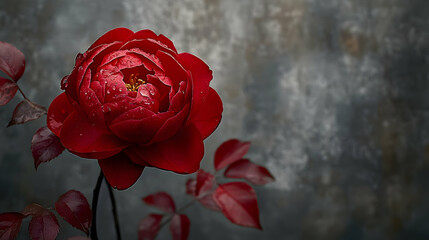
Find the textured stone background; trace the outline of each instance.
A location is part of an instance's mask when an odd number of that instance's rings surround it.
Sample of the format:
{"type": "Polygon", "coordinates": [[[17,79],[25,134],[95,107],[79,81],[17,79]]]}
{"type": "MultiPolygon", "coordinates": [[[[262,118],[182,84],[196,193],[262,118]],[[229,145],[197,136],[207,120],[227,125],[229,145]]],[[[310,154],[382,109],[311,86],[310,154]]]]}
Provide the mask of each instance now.
{"type": "MultiPolygon", "coordinates": [[[[220,214],[211,212],[197,205],[187,210],[192,222],[190,239],[429,239],[429,233],[429,99],[429,17],[429,0],[210,0],[162,1],[140,0],[119,1],[109,0],[0,0],[0,41],[10,42],[23,51],[27,59],[27,68],[20,85],[31,99],[46,106],[60,92],[59,80],[71,71],[76,53],[84,51],[98,36],[115,27],[123,26],[136,30],[148,28],[171,38],[180,52],[190,52],[205,60],[215,73],[212,85],[219,93],[224,103],[224,118],[216,133],[206,141],[206,155],[202,165],[206,170],[211,168],[214,150],[224,140],[235,138],[253,141],[249,157],[256,162],[267,166],[277,178],[276,182],[257,189],[264,232],[232,225],[220,214]]],[[[52,206],[59,195],[72,188],[82,191],[90,200],[98,172],[96,161],[81,159],[66,153],[54,161],[34,170],[30,149],[31,135],[44,123],[45,118],[22,126],[5,128],[15,105],[21,99],[17,98],[0,111],[0,161],[0,212],[19,211],[27,204],[37,202],[45,206],[52,206]]],[[[180,206],[189,201],[183,193],[187,177],[154,169],[147,169],[137,184],[130,189],[116,194],[124,239],[136,239],[138,221],[153,210],[142,203],[140,197],[160,190],[171,192],[180,206]]],[[[108,203],[103,203],[100,217],[101,239],[114,239],[108,203]]],[[[63,227],[58,240],[81,233],[70,227],[63,227]]],[[[167,228],[160,233],[160,239],[171,239],[167,228]]],[[[29,239],[25,229],[18,239],[29,239]]]]}

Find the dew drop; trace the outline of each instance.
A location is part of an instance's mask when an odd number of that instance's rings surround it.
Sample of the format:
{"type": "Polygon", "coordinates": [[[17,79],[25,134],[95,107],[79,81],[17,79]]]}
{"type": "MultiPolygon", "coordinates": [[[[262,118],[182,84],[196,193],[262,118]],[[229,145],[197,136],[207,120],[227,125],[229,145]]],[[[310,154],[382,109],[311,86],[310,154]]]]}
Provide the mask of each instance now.
{"type": "Polygon", "coordinates": [[[79,66],[78,70],[81,71],[83,71],[83,67],[81,66],[79,66]]]}
{"type": "Polygon", "coordinates": [[[122,92],[122,88],[119,88],[119,92],[122,92]]]}
{"type": "Polygon", "coordinates": [[[116,87],[114,86],[112,86],[112,90],[116,90],[116,87]]]}
{"type": "Polygon", "coordinates": [[[88,95],[88,92],[83,93],[86,95],[88,95]]]}
{"type": "Polygon", "coordinates": [[[110,91],[108,90],[105,92],[108,94],[110,94],[110,91]]]}
{"type": "Polygon", "coordinates": [[[81,134],[80,132],[79,136],[83,136],[82,132],[81,134]]]}

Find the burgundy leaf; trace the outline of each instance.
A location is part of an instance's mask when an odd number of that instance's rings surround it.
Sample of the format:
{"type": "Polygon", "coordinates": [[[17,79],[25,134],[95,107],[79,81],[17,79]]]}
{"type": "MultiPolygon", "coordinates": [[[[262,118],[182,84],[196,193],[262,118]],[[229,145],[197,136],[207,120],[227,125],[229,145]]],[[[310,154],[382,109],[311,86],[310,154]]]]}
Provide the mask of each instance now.
{"type": "Polygon", "coordinates": [[[66,240],[92,240],[90,238],[83,236],[73,236],[75,237],[71,237],[66,240]]]}
{"type": "Polygon", "coordinates": [[[193,196],[195,196],[197,180],[195,179],[188,179],[186,183],[186,194],[193,196]]]}
{"type": "Polygon", "coordinates": [[[2,106],[8,103],[15,95],[18,89],[17,85],[15,83],[8,79],[0,77],[0,106],[2,106]]]}
{"type": "MultiPolygon", "coordinates": [[[[213,191],[208,191],[203,194],[201,192],[200,195],[196,198],[200,203],[202,205],[207,208],[211,210],[218,211],[220,211],[220,209],[216,202],[214,200],[212,196],[213,191]]],[[[196,197],[195,190],[196,190],[197,180],[195,179],[188,179],[186,183],[186,193],[192,196],[196,197]]]]}
{"type": "Polygon", "coordinates": [[[199,170],[197,174],[197,181],[196,185],[195,194],[197,196],[212,189],[215,182],[214,176],[211,174],[203,170],[199,170]]]}
{"type": "Polygon", "coordinates": [[[268,183],[274,181],[274,177],[271,174],[265,167],[255,164],[251,162],[247,159],[242,159],[232,164],[228,167],[224,173],[224,176],[230,178],[243,178],[256,185],[263,185],[268,183]]]}
{"type": "Polygon", "coordinates": [[[53,159],[63,152],[65,148],[61,143],[59,138],[54,134],[46,127],[41,127],[43,128],[38,129],[36,133],[33,135],[31,148],[36,170],[40,164],[47,162],[53,159]]]}
{"type": "Polygon", "coordinates": [[[151,214],[146,217],[140,221],[138,229],[138,239],[141,240],[154,240],[160,228],[160,224],[163,217],[163,215],[157,214],[151,214]]]}
{"type": "Polygon", "coordinates": [[[55,204],[55,208],[59,215],[62,217],[70,224],[74,227],[88,234],[91,223],[92,214],[89,203],[85,197],[81,192],[74,190],[70,190],[61,196],[55,204]]]}
{"type": "Polygon", "coordinates": [[[47,210],[40,205],[35,203],[33,203],[28,205],[23,209],[25,210],[22,210],[22,214],[26,216],[34,216],[43,214],[44,210],[45,211],[47,210]]]}
{"type": "Polygon", "coordinates": [[[29,230],[30,236],[32,240],[54,240],[56,237],[59,231],[59,225],[57,220],[54,214],[47,210],[46,210],[41,214],[33,217],[30,222],[29,225],[29,230]]]}
{"type": "Polygon", "coordinates": [[[213,195],[214,199],[221,209],[224,215],[233,223],[244,226],[249,227],[257,228],[262,230],[259,219],[259,212],[257,202],[256,194],[252,187],[247,184],[243,182],[233,182],[219,185],[213,195]]]}
{"type": "Polygon", "coordinates": [[[170,229],[172,236],[173,240],[185,240],[187,239],[189,235],[190,225],[190,221],[188,217],[186,215],[182,214],[175,214],[172,218],[171,222],[170,223],[170,229]]]}
{"type": "Polygon", "coordinates": [[[205,193],[204,196],[200,197],[197,199],[200,203],[200,204],[209,209],[215,211],[221,211],[220,207],[218,205],[214,199],[212,194],[207,193],[207,196],[205,193]]]}
{"type": "Polygon", "coordinates": [[[174,201],[171,196],[167,193],[163,192],[159,192],[154,194],[146,196],[146,197],[142,199],[146,204],[154,206],[166,212],[168,212],[172,213],[176,210],[174,201]]]}
{"type": "Polygon", "coordinates": [[[25,123],[29,121],[34,120],[39,118],[43,115],[47,113],[47,111],[45,107],[29,101],[25,99],[17,105],[13,113],[12,118],[8,125],[8,127],[13,125],[25,123]]]}
{"type": "Polygon", "coordinates": [[[14,46],[8,43],[4,42],[0,42],[0,71],[4,72],[16,82],[20,79],[25,69],[25,59],[24,54],[20,51],[14,46]]]}
{"type": "Polygon", "coordinates": [[[25,216],[23,214],[15,212],[8,212],[10,213],[6,213],[0,214],[0,240],[12,240],[16,238],[19,232],[22,221],[22,220],[25,216]]]}
{"type": "Polygon", "coordinates": [[[240,160],[248,151],[250,146],[250,142],[242,142],[236,139],[232,139],[225,142],[219,146],[215,153],[215,157],[214,162],[216,171],[217,170],[219,170],[236,161],[240,160]]]}

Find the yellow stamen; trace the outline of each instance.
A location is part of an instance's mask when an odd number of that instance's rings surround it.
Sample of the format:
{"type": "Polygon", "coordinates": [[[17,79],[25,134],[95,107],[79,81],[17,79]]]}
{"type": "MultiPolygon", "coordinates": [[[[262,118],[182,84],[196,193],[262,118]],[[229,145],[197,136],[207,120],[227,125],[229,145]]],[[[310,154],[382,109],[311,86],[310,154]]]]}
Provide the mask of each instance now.
{"type": "Polygon", "coordinates": [[[146,84],[146,81],[143,80],[136,77],[140,74],[136,73],[138,74],[131,74],[129,79],[129,83],[127,83],[125,84],[128,91],[130,91],[137,92],[140,85],[145,84],[146,84]]]}

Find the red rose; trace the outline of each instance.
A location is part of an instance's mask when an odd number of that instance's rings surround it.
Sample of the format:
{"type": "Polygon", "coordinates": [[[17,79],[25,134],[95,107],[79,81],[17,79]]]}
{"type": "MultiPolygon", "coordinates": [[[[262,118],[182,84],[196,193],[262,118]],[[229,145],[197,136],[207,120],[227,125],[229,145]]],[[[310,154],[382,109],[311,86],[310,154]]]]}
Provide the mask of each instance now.
{"type": "Polygon", "coordinates": [[[98,162],[106,178],[112,186],[121,189],[129,188],[140,176],[145,165],[179,173],[192,173],[197,171],[204,154],[203,140],[211,134],[219,124],[223,109],[221,100],[216,92],[209,85],[212,78],[212,72],[204,62],[195,56],[187,53],[178,54],[172,42],[162,34],[158,36],[149,30],[142,30],[135,33],[125,28],[118,28],[108,32],[102,36],[83,54],[78,54],[74,68],[70,74],[63,78],[61,85],[65,92],[56,97],[51,104],[48,111],[47,125],[52,132],[60,138],[62,144],[71,152],[81,157],[99,159],[98,162]]]}

